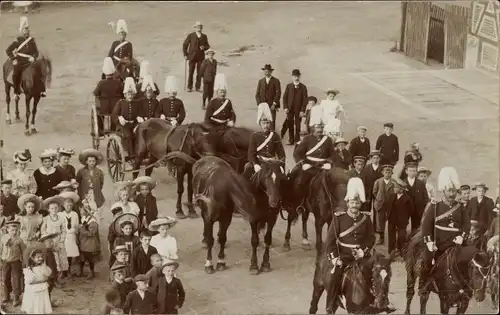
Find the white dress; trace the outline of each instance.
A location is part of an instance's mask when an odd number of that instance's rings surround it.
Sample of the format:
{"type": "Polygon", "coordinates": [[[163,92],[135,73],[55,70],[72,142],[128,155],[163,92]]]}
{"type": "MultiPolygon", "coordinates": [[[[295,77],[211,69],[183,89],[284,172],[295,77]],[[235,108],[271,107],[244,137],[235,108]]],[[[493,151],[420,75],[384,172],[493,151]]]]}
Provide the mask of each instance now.
{"type": "Polygon", "coordinates": [[[112,205],[111,209],[113,209],[117,207],[121,207],[123,211],[123,213],[131,213],[137,216],[139,215],[140,210],[138,206],[135,202],[131,201],[127,202],[127,204],[122,203],[124,202],[119,201],[117,202],[116,202],[112,205]]]}
{"type": "Polygon", "coordinates": [[[31,268],[24,268],[23,270],[25,285],[21,309],[23,311],[27,314],[52,314],[52,308],[48,288],[48,283],[46,282],[32,284],[33,281],[38,280],[47,280],[50,275],[51,271],[47,265],[44,264],[39,266],[35,266],[31,268]]]}
{"type": "Polygon", "coordinates": [[[55,247],[54,254],[57,266],[58,272],[67,271],[69,266],[66,254],[65,243],[66,235],[67,231],[66,224],[66,219],[59,212],[57,220],[53,220],[50,215],[44,217],[41,230],[41,235],[47,234],[58,233],[58,235],[54,239],[54,243],[55,247]]]}
{"type": "Polygon", "coordinates": [[[77,233],[79,225],[77,212],[73,211],[69,212],[64,211],[59,213],[66,221],[66,226],[67,230],[65,239],[64,243],[67,257],[78,257],[80,255],[77,243],[77,233]],[[69,220],[71,228],[67,229],[69,220]]]}
{"type": "Polygon", "coordinates": [[[169,235],[163,237],[158,234],[152,237],[150,244],[151,246],[155,247],[164,260],[168,259],[169,260],[178,260],[178,250],[177,243],[175,238],[169,235]]]}
{"type": "Polygon", "coordinates": [[[6,178],[13,181],[12,188],[12,193],[19,197],[24,194],[29,193],[35,194],[37,189],[36,183],[33,176],[33,170],[26,169],[22,171],[18,169],[14,169],[6,174],[6,178]]]}
{"type": "Polygon", "coordinates": [[[325,126],[324,128],[324,132],[331,135],[337,134],[341,132],[341,120],[337,117],[339,117],[340,113],[344,111],[343,107],[338,100],[330,100],[322,100],[320,104],[323,110],[323,118],[325,126]]]}

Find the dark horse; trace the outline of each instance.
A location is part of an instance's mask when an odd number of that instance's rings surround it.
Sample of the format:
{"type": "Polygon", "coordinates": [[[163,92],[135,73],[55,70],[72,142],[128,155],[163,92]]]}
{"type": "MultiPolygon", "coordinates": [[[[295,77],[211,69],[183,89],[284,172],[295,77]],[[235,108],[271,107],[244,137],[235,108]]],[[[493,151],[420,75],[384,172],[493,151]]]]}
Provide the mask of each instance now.
{"type": "Polygon", "coordinates": [[[213,231],[214,222],[219,222],[219,241],[220,247],[216,269],[222,271],[226,269],[225,254],[225,246],[227,239],[227,231],[232,219],[232,215],[234,211],[238,211],[249,220],[252,228],[252,234],[257,232],[257,226],[259,215],[254,194],[250,182],[239,174],[225,161],[217,157],[211,156],[206,156],[195,162],[192,169],[193,173],[193,185],[196,203],[200,207],[204,223],[203,235],[207,246],[207,254],[205,266],[205,272],[210,273],[215,272],[212,261],[212,250],[214,242],[213,231]]]}
{"type": "MultiPolygon", "coordinates": [[[[126,61],[121,61],[117,64],[115,68],[115,72],[113,75],[115,79],[120,79],[123,83],[123,80],[124,82],[126,77],[132,77],[136,83],[138,82],[140,70],[140,65],[136,59],[131,60],[133,61],[124,60],[126,61]]],[[[101,80],[104,80],[106,76],[103,74],[101,74],[101,80]]]]}
{"type": "MultiPolygon", "coordinates": [[[[35,119],[37,111],[37,107],[41,97],[41,93],[44,92],[44,87],[50,88],[52,77],[52,63],[51,59],[45,56],[41,56],[24,70],[21,77],[21,87],[25,95],[26,112],[25,135],[29,135],[38,133],[35,127],[35,119]],[[33,111],[30,107],[31,99],[33,99],[33,111]],[[31,126],[30,123],[30,114],[31,116],[31,126]]],[[[13,87],[13,83],[9,81],[8,77],[13,69],[13,65],[9,58],[3,65],[3,77],[5,88],[7,107],[7,123],[10,124],[10,103],[11,99],[10,95],[10,91],[13,87]]],[[[19,100],[15,99],[15,117],[16,121],[21,121],[19,114],[19,100]]]]}
{"type": "MultiPolygon", "coordinates": [[[[457,306],[457,314],[465,314],[470,300],[473,296],[479,302],[484,301],[488,274],[490,270],[490,266],[488,254],[484,251],[478,249],[474,246],[457,246],[447,250],[436,262],[430,277],[432,280],[425,284],[424,292],[420,292],[420,314],[426,314],[426,305],[431,291],[439,295],[440,303],[440,314],[448,314],[451,307],[457,306]]],[[[411,302],[415,293],[415,282],[420,273],[422,261],[421,253],[426,250],[421,231],[417,231],[409,241],[404,251],[404,257],[407,274],[407,297],[405,314],[410,314],[410,308],[411,302]]]]}
{"type": "MultiPolygon", "coordinates": [[[[177,180],[177,213],[178,217],[185,218],[182,208],[182,197],[184,190],[184,178],[187,173],[187,183],[188,201],[187,205],[189,212],[189,216],[195,218],[197,215],[193,206],[193,189],[192,182],[193,178],[192,167],[195,161],[203,155],[210,155],[214,154],[214,150],[211,144],[213,141],[208,133],[201,124],[194,123],[172,127],[167,121],[157,118],[152,118],[138,125],[136,132],[136,154],[134,166],[134,170],[139,170],[145,158],[149,156],[148,162],[148,166],[145,171],[146,175],[150,176],[153,170],[153,165],[160,160],[167,161],[170,171],[174,173],[177,180]]],[[[137,178],[139,171],[133,173],[133,177],[137,178]]]]}
{"type": "Polygon", "coordinates": [[[248,149],[251,137],[255,131],[244,127],[228,127],[224,129],[223,137],[216,137],[215,148],[217,152],[217,156],[229,163],[238,173],[242,174],[244,170],[244,166],[248,161],[248,149]]]}
{"type": "Polygon", "coordinates": [[[368,286],[363,278],[362,272],[358,270],[359,267],[356,262],[352,265],[345,268],[341,282],[341,286],[339,295],[345,296],[346,306],[341,305],[341,301],[336,299],[331,284],[332,276],[331,271],[333,267],[324,250],[316,262],[316,265],[313,282],[313,292],[310,304],[309,314],[316,314],[318,308],[318,304],[323,291],[327,290],[326,309],[326,314],[334,314],[339,306],[345,309],[348,313],[361,314],[377,314],[383,312],[390,312],[389,307],[388,294],[390,282],[392,274],[391,268],[391,264],[394,259],[393,254],[388,258],[382,254],[373,250],[373,255],[369,258],[372,267],[371,274],[371,287],[368,286]]]}
{"type": "MultiPolygon", "coordinates": [[[[304,201],[303,208],[301,213],[302,217],[302,245],[307,246],[311,245],[308,239],[307,224],[309,214],[313,213],[315,220],[316,244],[317,253],[319,256],[322,246],[322,233],[325,223],[329,227],[333,217],[333,213],[337,211],[343,211],[347,208],[344,200],[346,192],[348,177],[343,169],[337,168],[333,168],[329,170],[320,170],[312,179],[308,188],[308,192],[304,201]]],[[[296,220],[298,216],[298,212],[289,209],[289,215],[287,219],[287,229],[285,235],[284,249],[289,250],[290,248],[291,228],[292,222],[296,220]]],[[[298,204],[290,203],[295,210],[300,206],[298,204]]],[[[288,196],[293,195],[288,192],[288,196]]]]}

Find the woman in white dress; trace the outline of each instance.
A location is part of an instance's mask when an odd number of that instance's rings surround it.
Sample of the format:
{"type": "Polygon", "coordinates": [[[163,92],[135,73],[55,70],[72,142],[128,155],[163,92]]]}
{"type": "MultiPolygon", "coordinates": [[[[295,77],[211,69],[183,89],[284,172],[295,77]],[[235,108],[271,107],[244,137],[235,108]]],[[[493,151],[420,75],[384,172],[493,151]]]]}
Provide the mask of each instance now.
{"type": "Polygon", "coordinates": [[[149,230],[154,232],[158,232],[158,234],[153,236],[151,240],[150,245],[156,248],[158,252],[162,257],[164,261],[167,260],[178,260],[178,248],[176,239],[172,236],[168,234],[168,230],[176,224],[177,220],[171,217],[162,217],[164,218],[159,218],[151,222],[148,228],[149,230]]]}
{"type": "Polygon", "coordinates": [[[52,272],[52,270],[44,263],[44,253],[42,249],[36,249],[31,252],[29,259],[28,267],[23,269],[25,287],[22,302],[21,310],[28,314],[52,314],[52,309],[47,282],[52,272]]]}
{"type": "Polygon", "coordinates": [[[37,188],[36,183],[33,176],[33,171],[26,168],[27,167],[27,163],[31,161],[31,156],[30,151],[26,149],[23,151],[19,151],[15,152],[13,156],[13,160],[15,165],[15,169],[11,171],[6,174],[6,178],[13,181],[12,189],[12,193],[19,197],[24,194],[29,193],[34,194],[37,188]]]}
{"type": "Polygon", "coordinates": [[[77,243],[77,232],[79,228],[79,221],[78,214],[76,213],[74,208],[79,200],[79,195],[75,192],[71,192],[67,191],[59,194],[59,196],[63,198],[63,205],[64,211],[59,212],[60,216],[62,216],[66,223],[66,236],[64,242],[65,247],[66,255],[68,259],[68,271],[63,273],[63,277],[71,276],[71,268],[72,264],[80,255],[79,249],[77,243]]]}
{"type": "Polygon", "coordinates": [[[334,98],[339,94],[339,90],[329,89],[328,88],[327,92],[327,99],[321,101],[320,105],[323,110],[323,119],[325,123],[324,132],[335,140],[338,137],[342,137],[340,114],[345,111],[343,107],[338,100],[334,98]]]}

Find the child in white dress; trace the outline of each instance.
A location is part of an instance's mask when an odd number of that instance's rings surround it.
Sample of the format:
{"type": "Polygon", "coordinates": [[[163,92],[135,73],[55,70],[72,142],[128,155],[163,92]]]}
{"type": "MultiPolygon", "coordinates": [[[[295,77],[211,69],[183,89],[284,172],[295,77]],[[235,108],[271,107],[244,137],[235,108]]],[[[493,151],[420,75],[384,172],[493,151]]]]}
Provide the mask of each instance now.
{"type": "Polygon", "coordinates": [[[63,198],[59,196],[52,196],[43,201],[43,208],[48,209],[49,215],[43,218],[41,230],[41,235],[57,233],[57,235],[53,241],[54,246],[53,247],[54,254],[57,266],[57,270],[52,272],[57,272],[59,277],[63,278],[63,272],[68,271],[68,262],[66,254],[65,246],[66,232],[67,234],[66,220],[59,212],[59,210],[62,206],[63,202],[63,198]]]}
{"type": "MultiPolygon", "coordinates": [[[[327,91],[327,99],[321,101],[320,105],[323,109],[323,118],[325,123],[324,132],[328,135],[334,138],[341,137],[343,136],[341,129],[341,125],[340,114],[344,112],[344,108],[343,107],[338,100],[334,98],[339,94],[339,90],[329,89],[327,91]]],[[[345,118],[345,112],[344,115],[345,118]]]]}
{"type": "Polygon", "coordinates": [[[28,267],[23,269],[25,286],[22,302],[21,310],[28,314],[51,314],[52,310],[47,281],[53,271],[44,263],[44,252],[40,249],[36,249],[31,252],[29,259],[28,267]]]}
{"type": "Polygon", "coordinates": [[[71,192],[67,191],[59,194],[64,200],[63,206],[64,210],[59,214],[65,219],[67,233],[64,242],[65,249],[68,262],[68,271],[64,272],[63,276],[71,277],[71,268],[72,264],[76,258],[80,256],[79,249],[77,243],[77,232],[79,228],[79,221],[78,214],[74,210],[75,205],[79,200],[79,195],[75,192],[71,192]]]}
{"type": "Polygon", "coordinates": [[[138,205],[134,201],[130,201],[131,195],[132,190],[134,185],[132,182],[120,182],[116,184],[117,186],[116,193],[118,201],[114,203],[111,207],[112,210],[118,207],[122,208],[123,213],[130,213],[139,216],[140,209],[138,205]]]}
{"type": "Polygon", "coordinates": [[[156,248],[159,254],[162,256],[163,260],[178,260],[178,249],[176,239],[167,233],[170,228],[176,224],[177,220],[171,217],[165,217],[163,218],[159,218],[151,222],[149,226],[149,230],[153,232],[159,232],[158,234],[153,236],[151,240],[150,245],[156,248]]]}

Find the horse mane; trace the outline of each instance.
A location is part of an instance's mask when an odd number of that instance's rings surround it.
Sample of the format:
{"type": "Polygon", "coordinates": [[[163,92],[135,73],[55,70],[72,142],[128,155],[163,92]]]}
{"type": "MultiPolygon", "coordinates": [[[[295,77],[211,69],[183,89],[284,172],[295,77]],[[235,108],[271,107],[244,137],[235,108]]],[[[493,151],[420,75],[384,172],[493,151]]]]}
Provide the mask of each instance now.
{"type": "Polygon", "coordinates": [[[22,82],[24,82],[26,88],[29,90],[34,86],[34,81],[36,76],[39,75],[41,80],[45,81],[44,83],[48,85],[47,88],[48,88],[51,82],[52,76],[52,60],[48,55],[40,54],[38,58],[30,65],[24,71],[22,77],[22,82]],[[42,68],[45,64],[47,68],[46,76],[44,76],[42,68]]]}
{"type": "Polygon", "coordinates": [[[228,128],[228,129],[225,134],[231,137],[232,141],[233,141],[238,149],[242,148],[246,150],[247,149],[249,144],[249,140],[252,134],[256,132],[257,131],[244,127],[235,126],[235,127],[228,128]]]}

